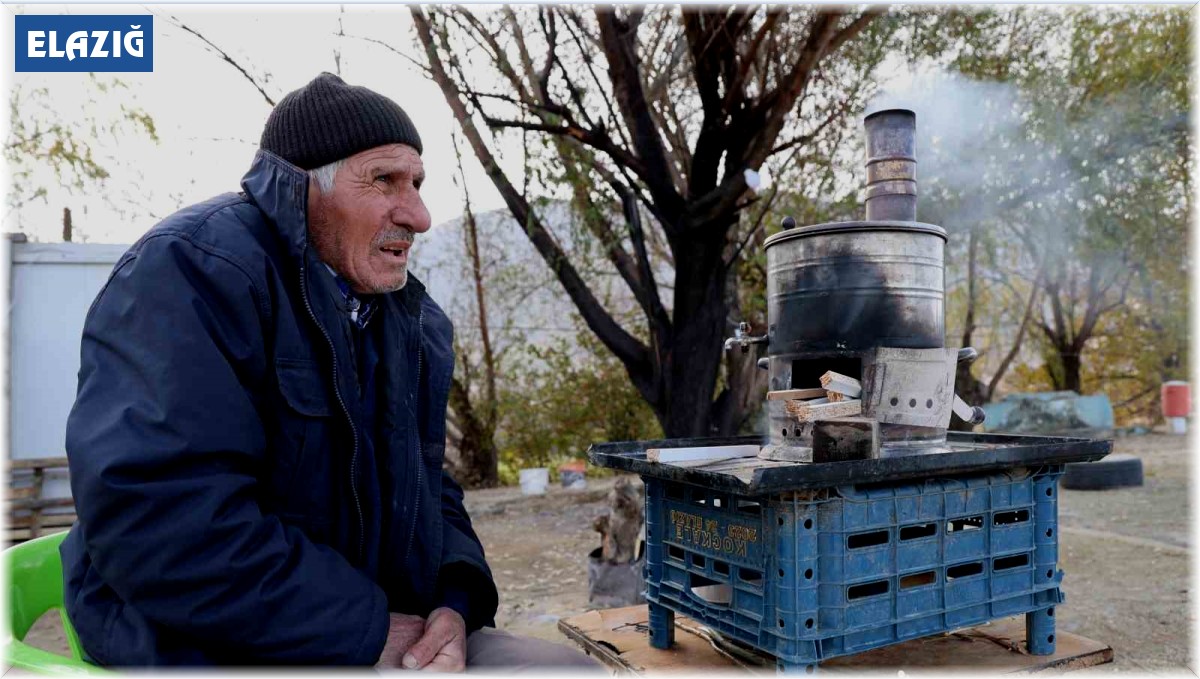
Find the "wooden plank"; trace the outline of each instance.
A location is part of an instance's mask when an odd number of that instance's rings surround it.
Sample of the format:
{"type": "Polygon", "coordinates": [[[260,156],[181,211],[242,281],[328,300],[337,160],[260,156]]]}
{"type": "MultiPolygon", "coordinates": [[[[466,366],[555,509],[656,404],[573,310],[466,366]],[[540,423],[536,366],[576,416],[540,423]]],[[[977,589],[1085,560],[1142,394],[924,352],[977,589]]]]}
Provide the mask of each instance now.
{"type": "Polygon", "coordinates": [[[785,401],[786,411],[801,422],[809,422],[821,419],[830,419],[840,417],[856,416],[860,414],[862,406],[861,400],[855,399],[834,403],[826,403],[814,405],[804,401],[785,401]]]}
{"type": "Polygon", "coordinates": [[[12,511],[26,510],[33,511],[39,511],[43,509],[62,507],[74,507],[73,498],[48,498],[26,497],[24,498],[9,498],[12,511]]]}
{"type": "Polygon", "coordinates": [[[26,487],[12,488],[9,489],[8,497],[6,499],[10,501],[19,499],[32,498],[39,489],[34,486],[24,486],[26,487]]]}
{"type": "Polygon", "coordinates": [[[55,458],[17,459],[8,461],[10,471],[19,470],[37,469],[58,468],[68,468],[68,459],[65,457],[57,457],[55,458]]]}
{"type": "Polygon", "coordinates": [[[40,517],[30,514],[15,516],[10,517],[8,526],[14,528],[32,528],[33,522],[35,518],[40,518],[41,526],[45,527],[60,526],[70,526],[76,521],[76,514],[72,513],[60,514],[50,514],[42,513],[40,517]]]}
{"type": "Polygon", "coordinates": [[[804,389],[797,389],[770,391],[767,394],[767,400],[785,400],[802,399],[824,397],[827,391],[823,388],[808,388],[804,389]]]}
{"type": "Polygon", "coordinates": [[[731,446],[688,447],[647,449],[647,460],[651,462],[665,463],[686,462],[701,460],[715,460],[756,456],[761,446],[753,445],[731,446]]]}
{"type": "Polygon", "coordinates": [[[860,398],[862,394],[862,386],[860,381],[854,378],[838,373],[832,371],[828,371],[820,377],[820,383],[825,390],[842,394],[851,398],[860,398]]]}
{"type": "MultiPolygon", "coordinates": [[[[821,672],[850,673],[917,668],[960,669],[966,667],[990,673],[1028,673],[1049,669],[1070,670],[1112,662],[1113,652],[1108,645],[1060,630],[1056,632],[1056,653],[1048,656],[1029,656],[1024,650],[1024,619],[1022,615],[951,633],[913,640],[854,655],[831,659],[820,664],[821,672]]],[[[671,649],[662,650],[649,647],[648,614],[646,605],[587,612],[558,621],[559,630],[599,660],[620,673],[646,674],[685,671],[739,671],[751,674],[775,674],[773,662],[766,656],[742,656],[719,650],[703,636],[702,626],[683,615],[676,615],[675,643],[671,649]]]]}
{"type": "MultiPolygon", "coordinates": [[[[6,532],[6,539],[10,544],[31,539],[30,531],[25,527],[20,529],[8,529],[6,532]]],[[[71,526],[51,526],[44,527],[42,535],[46,535],[64,532],[68,530],[71,526]]]]}

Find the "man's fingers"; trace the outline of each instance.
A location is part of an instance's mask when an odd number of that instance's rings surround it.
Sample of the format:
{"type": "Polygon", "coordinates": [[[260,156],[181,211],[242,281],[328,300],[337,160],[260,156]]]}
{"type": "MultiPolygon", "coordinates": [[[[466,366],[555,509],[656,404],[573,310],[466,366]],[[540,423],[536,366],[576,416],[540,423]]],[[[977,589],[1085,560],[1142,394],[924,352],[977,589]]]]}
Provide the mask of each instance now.
{"type": "Polygon", "coordinates": [[[462,672],[465,668],[465,659],[458,653],[450,650],[456,648],[456,644],[448,644],[443,650],[436,655],[430,663],[422,668],[422,671],[445,672],[462,672]]]}
{"type": "Polygon", "coordinates": [[[409,649],[402,662],[403,667],[410,669],[422,668],[429,664],[443,647],[449,642],[453,635],[453,628],[436,624],[431,624],[426,627],[425,634],[409,649]]]}

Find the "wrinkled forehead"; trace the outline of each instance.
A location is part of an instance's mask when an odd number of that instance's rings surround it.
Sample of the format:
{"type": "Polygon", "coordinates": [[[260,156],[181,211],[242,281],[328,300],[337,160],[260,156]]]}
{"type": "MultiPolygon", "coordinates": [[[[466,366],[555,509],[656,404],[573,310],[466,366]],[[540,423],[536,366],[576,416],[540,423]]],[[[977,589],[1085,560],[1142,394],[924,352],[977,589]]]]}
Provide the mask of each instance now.
{"type": "Polygon", "coordinates": [[[362,173],[406,173],[421,176],[424,172],[423,162],[419,153],[413,147],[402,144],[389,144],[364,151],[350,157],[347,162],[350,169],[362,173]]]}

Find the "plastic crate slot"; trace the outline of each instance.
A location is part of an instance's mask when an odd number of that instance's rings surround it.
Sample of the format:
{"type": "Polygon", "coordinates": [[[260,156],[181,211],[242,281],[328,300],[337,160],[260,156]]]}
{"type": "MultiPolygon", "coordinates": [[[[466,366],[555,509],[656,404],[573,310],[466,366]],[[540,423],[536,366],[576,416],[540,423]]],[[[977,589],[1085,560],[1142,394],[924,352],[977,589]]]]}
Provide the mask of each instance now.
{"type": "Polygon", "coordinates": [[[947,522],[946,532],[949,533],[969,531],[982,529],[983,523],[983,516],[974,516],[965,518],[953,519],[947,522]]]}
{"type": "Polygon", "coordinates": [[[714,573],[727,576],[730,574],[730,565],[724,561],[713,560],[713,569],[714,573]]]}
{"type": "Polygon", "coordinates": [[[732,588],[726,583],[721,583],[696,574],[689,574],[689,586],[691,594],[710,605],[727,606],[732,602],[732,588]]]}
{"type": "Polygon", "coordinates": [[[889,580],[880,580],[872,582],[850,586],[847,592],[847,600],[853,600],[887,593],[889,590],[889,580]]]}
{"type": "Polygon", "coordinates": [[[902,590],[910,589],[927,585],[934,584],[937,582],[937,575],[935,571],[928,571],[900,577],[899,588],[902,590]]]}
{"type": "Polygon", "coordinates": [[[1026,522],[1029,520],[1029,510],[1022,509],[1014,511],[1000,512],[995,514],[993,519],[996,526],[1009,525],[1017,523],[1026,522]]]}
{"type": "Polygon", "coordinates": [[[685,552],[682,548],[672,545],[668,545],[667,550],[667,557],[681,561],[685,561],[685,552]]]}
{"type": "Polygon", "coordinates": [[[702,494],[692,500],[694,504],[700,506],[707,506],[707,496],[702,494]]]}
{"type": "Polygon", "coordinates": [[[699,554],[691,554],[691,561],[692,565],[698,568],[704,568],[706,562],[704,556],[699,554]]]}
{"type": "Polygon", "coordinates": [[[928,523],[926,524],[902,527],[900,530],[899,540],[904,541],[928,537],[935,535],[937,531],[937,523],[928,523]]]}
{"type": "Polygon", "coordinates": [[[885,544],[889,541],[889,531],[883,530],[850,535],[847,540],[847,545],[849,549],[856,549],[863,548],[885,544]]]}
{"type": "Polygon", "coordinates": [[[679,485],[667,485],[665,494],[668,499],[681,500],[685,500],[685,494],[684,487],[679,485]]]}
{"type": "Polygon", "coordinates": [[[1029,565],[1029,554],[1019,554],[1006,557],[998,558],[993,561],[993,570],[998,571],[1007,570],[1029,565]]]}
{"type": "Polygon", "coordinates": [[[745,513],[755,515],[761,515],[762,509],[762,505],[758,502],[738,499],[736,503],[736,510],[745,513]]]}
{"type": "Polygon", "coordinates": [[[746,568],[738,568],[738,576],[742,581],[757,587],[761,587],[763,582],[763,573],[757,570],[746,568]]]}
{"type": "Polygon", "coordinates": [[[981,574],[984,571],[982,562],[972,562],[948,567],[946,570],[946,578],[948,582],[957,579],[981,574]]]}
{"type": "Polygon", "coordinates": [[[718,497],[714,497],[712,500],[711,505],[716,508],[720,508],[723,507],[722,499],[718,497]]]}

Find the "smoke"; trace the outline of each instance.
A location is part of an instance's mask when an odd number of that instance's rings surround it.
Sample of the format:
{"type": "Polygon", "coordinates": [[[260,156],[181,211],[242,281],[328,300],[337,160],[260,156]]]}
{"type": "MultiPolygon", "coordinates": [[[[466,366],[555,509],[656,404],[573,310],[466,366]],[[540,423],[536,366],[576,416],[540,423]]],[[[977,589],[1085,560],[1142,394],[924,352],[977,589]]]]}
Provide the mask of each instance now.
{"type": "Polygon", "coordinates": [[[1141,225],[1168,219],[1184,220],[1185,183],[1170,184],[1165,170],[1179,159],[1177,140],[1186,127],[1186,111],[1178,111],[1150,84],[1136,84],[1091,103],[1085,114],[1069,111],[1064,100],[1071,92],[1066,85],[1043,86],[1034,94],[1023,92],[1014,84],[978,81],[943,71],[924,71],[888,84],[868,105],[867,113],[889,108],[909,108],[917,115],[918,220],[942,225],[954,237],[972,228],[995,236],[1018,229],[1037,241],[1041,250],[1067,257],[1087,257],[1092,264],[1115,262],[1128,247],[1130,238],[1146,237],[1141,225]]]}
{"type": "Polygon", "coordinates": [[[1017,87],[1012,84],[976,81],[951,73],[935,71],[918,74],[902,83],[886,87],[868,106],[867,113],[890,108],[908,108],[917,114],[917,142],[918,219],[939,224],[952,233],[998,222],[1024,203],[1023,196],[1047,199],[1070,190],[1078,182],[1062,157],[1030,135],[1027,126],[1031,111],[1029,103],[1023,100],[1017,87]]]}

